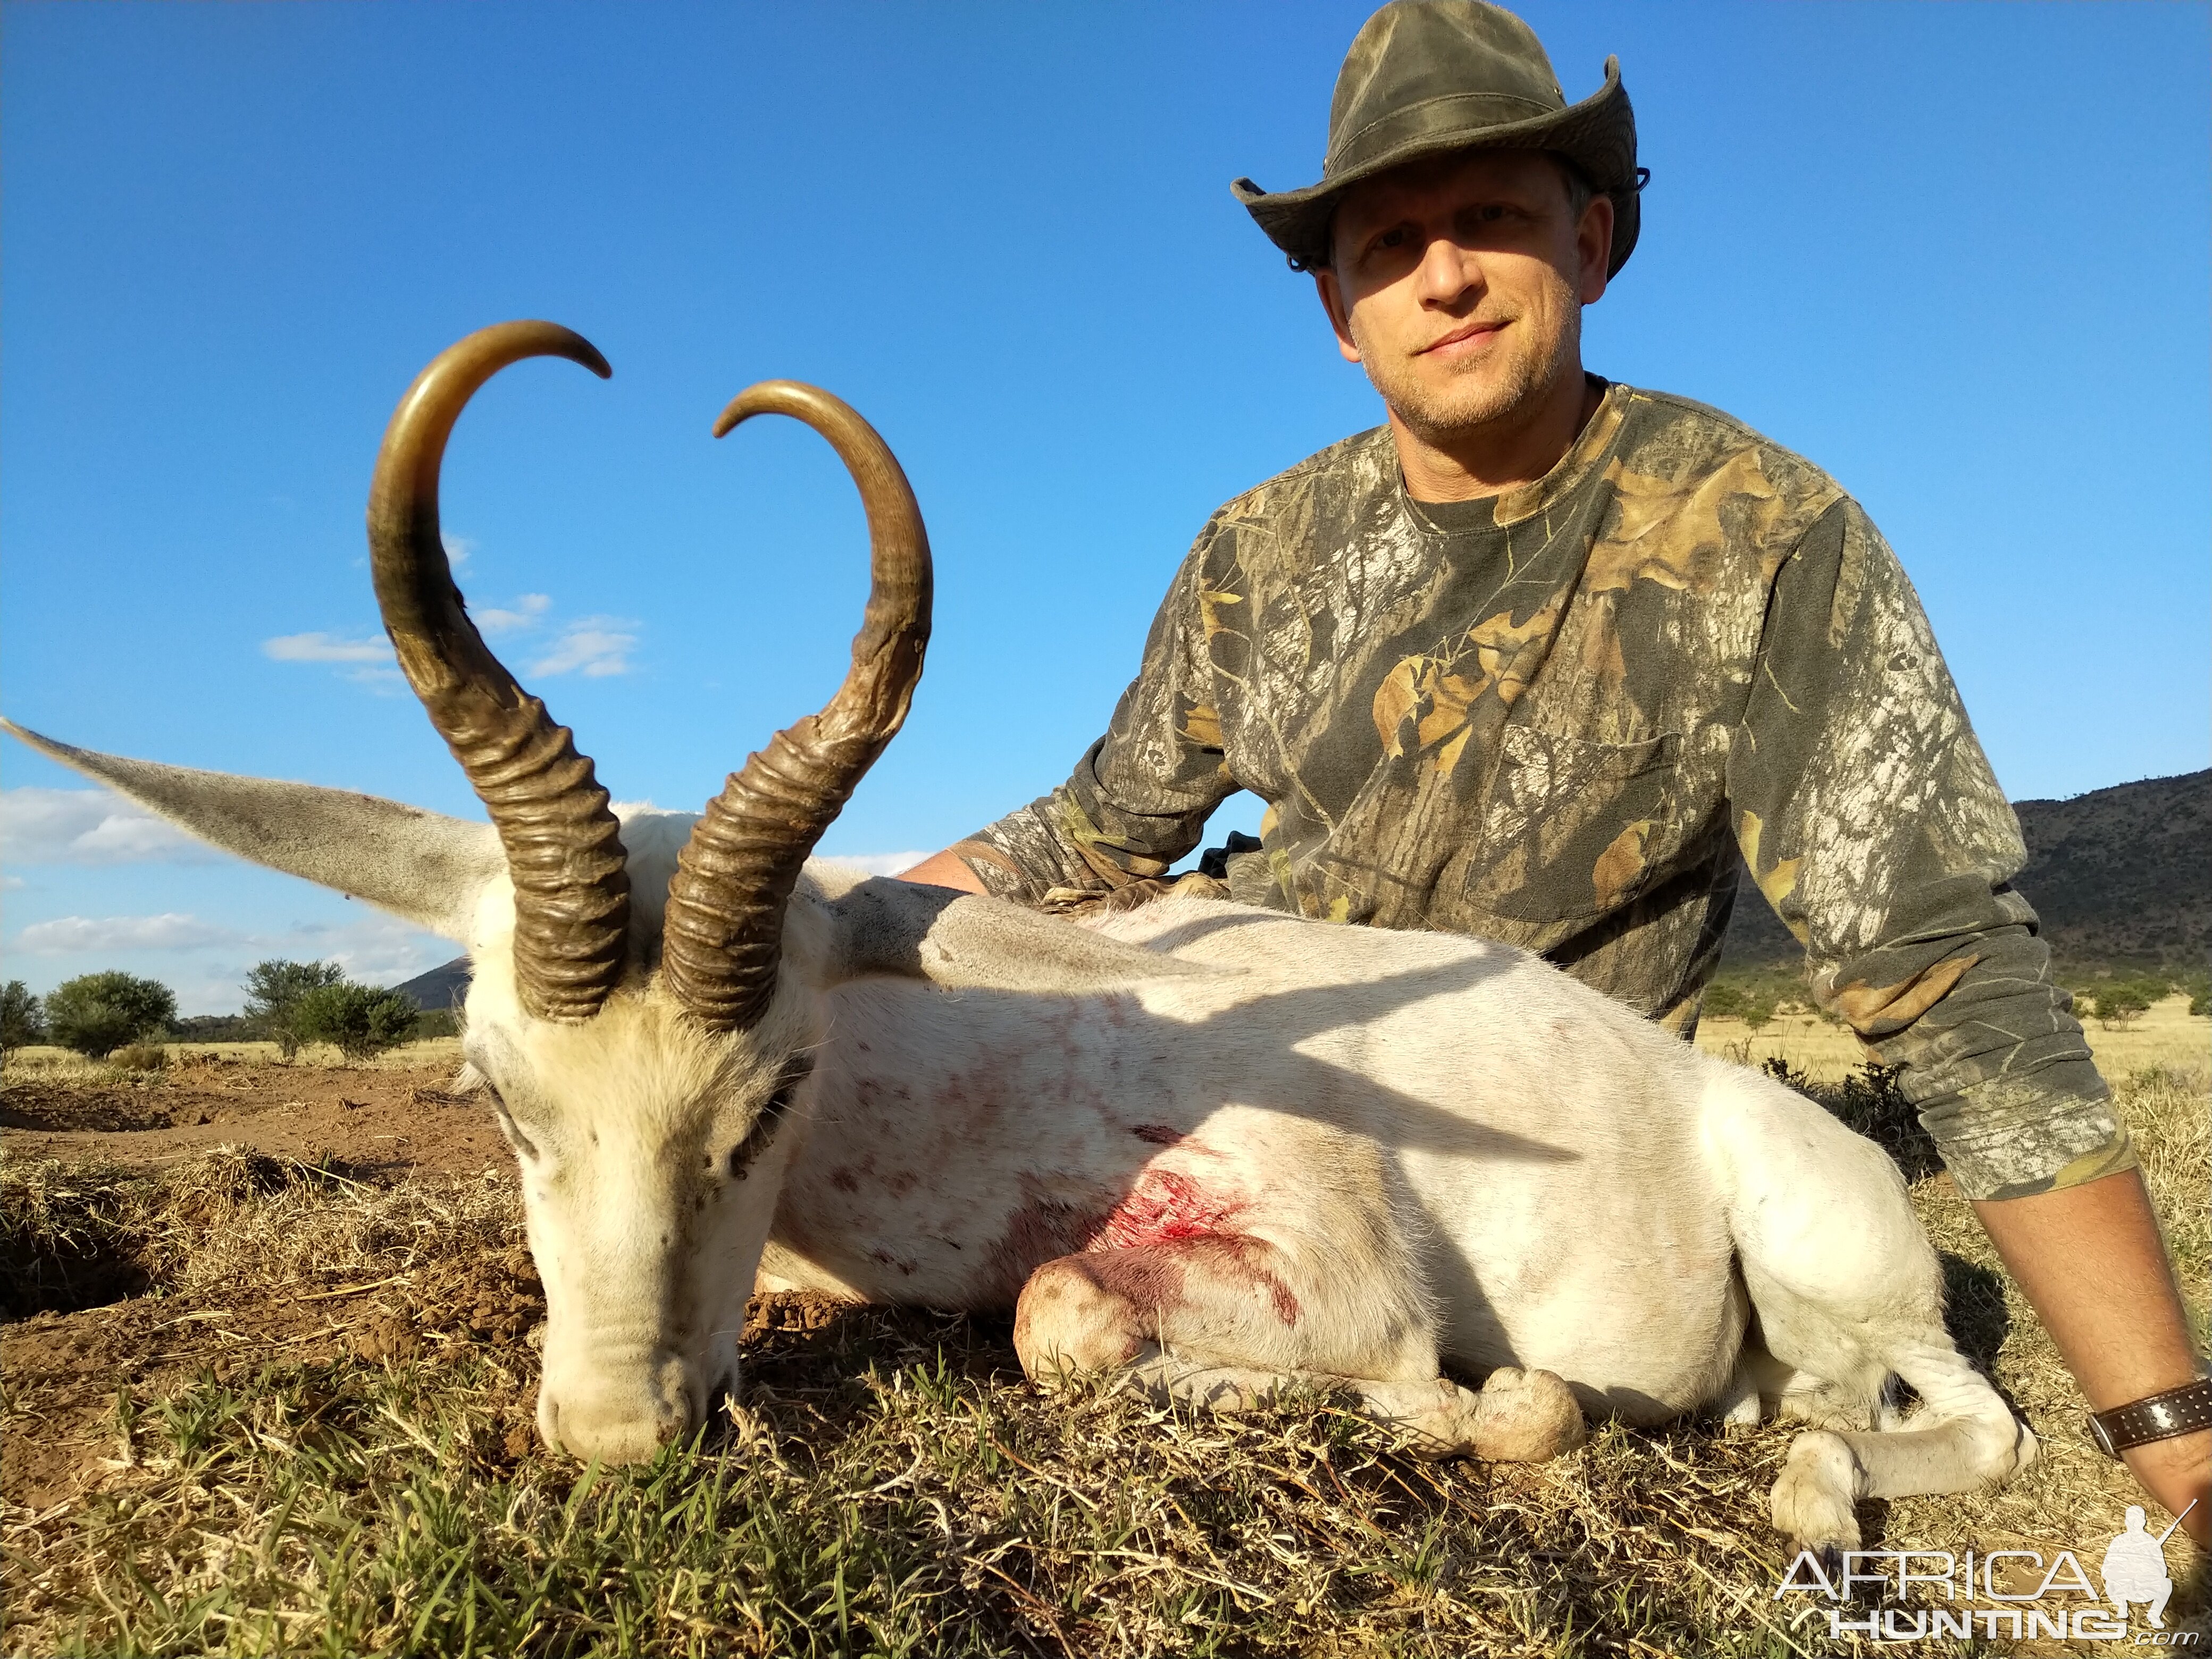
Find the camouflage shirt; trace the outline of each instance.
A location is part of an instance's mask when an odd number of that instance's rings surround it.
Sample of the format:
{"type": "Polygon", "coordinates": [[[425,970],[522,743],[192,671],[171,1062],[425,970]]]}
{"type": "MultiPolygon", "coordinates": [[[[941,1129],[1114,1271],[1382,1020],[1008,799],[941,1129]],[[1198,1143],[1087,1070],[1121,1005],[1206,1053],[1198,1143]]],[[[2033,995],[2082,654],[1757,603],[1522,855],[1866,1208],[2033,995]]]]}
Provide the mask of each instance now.
{"type": "Polygon", "coordinates": [[[2006,884],[2026,860],[2017,823],[1977,743],[1909,580],[1862,508],[1822,471],[1713,410],[1614,384],[1568,454],[1540,482],[1482,501],[1430,505],[1408,498],[1387,428],[1351,437],[1222,507],[1185,560],[1152,629],[1139,673],[1066,784],[956,848],[995,892],[1034,902],[1055,886],[1104,890],[1161,873],[1198,844],[1208,814],[1239,788],[1268,802],[1261,848],[1231,866],[1234,895],[1326,921],[1468,932],[1522,945],[1689,1036],[1735,893],[1737,852],[1807,951],[1814,995],[1893,1065],[1963,1191],[1975,1198],[2020,1196],[2129,1168],[2134,1160],[2024,899],[2006,884]]]}

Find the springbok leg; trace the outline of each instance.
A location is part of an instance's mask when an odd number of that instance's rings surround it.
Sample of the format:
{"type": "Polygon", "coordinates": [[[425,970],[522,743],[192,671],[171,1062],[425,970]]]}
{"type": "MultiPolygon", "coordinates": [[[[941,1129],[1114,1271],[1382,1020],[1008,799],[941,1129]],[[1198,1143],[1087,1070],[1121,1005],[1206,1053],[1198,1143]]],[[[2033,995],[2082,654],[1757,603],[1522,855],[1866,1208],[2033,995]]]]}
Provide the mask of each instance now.
{"type": "Polygon", "coordinates": [[[1587,1433],[1578,1403],[1563,1381],[1550,1372],[1503,1368],[1492,1373],[1479,1395],[1439,1376],[1432,1336],[1348,1330],[1340,1308],[1327,1330],[1308,1332],[1291,1265],[1273,1247],[1249,1238],[1208,1238],[1139,1248],[1079,1253],[1045,1262],[1032,1273],[1018,1304],[1014,1340],[1028,1376],[1048,1387],[1070,1374],[1125,1369],[1152,1396],[1234,1411],[1264,1404],[1288,1387],[1352,1389],[1367,1414],[1398,1431],[1415,1452],[1435,1457],[1470,1455],[1492,1461],[1543,1461],[1581,1444],[1587,1433]]]}

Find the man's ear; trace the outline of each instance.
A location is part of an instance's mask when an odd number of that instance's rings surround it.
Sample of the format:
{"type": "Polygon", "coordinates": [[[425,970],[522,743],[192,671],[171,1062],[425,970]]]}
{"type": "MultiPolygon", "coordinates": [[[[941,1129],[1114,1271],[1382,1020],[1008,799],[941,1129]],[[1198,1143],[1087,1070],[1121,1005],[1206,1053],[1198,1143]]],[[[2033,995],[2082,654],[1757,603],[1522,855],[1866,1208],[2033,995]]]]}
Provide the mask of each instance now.
{"type": "Polygon", "coordinates": [[[1349,315],[1340,284],[1332,266],[1325,265],[1312,270],[1317,295],[1328,316],[1341,355],[1346,361],[1357,364],[1363,361],[1360,352],[1353,340],[1349,325],[1349,315]]]}
{"type": "Polygon", "coordinates": [[[240,856],[366,902],[450,939],[468,944],[477,902],[487,884],[506,872],[505,855],[491,824],[460,820],[354,792],[175,767],[79,749],[0,720],[0,728],[48,757],[106,786],[204,842],[240,856]]]}
{"type": "Polygon", "coordinates": [[[1579,276],[1577,297],[1583,306],[1597,302],[1607,291],[1609,281],[1607,273],[1616,216],[1616,205],[1609,197],[1599,192],[1586,204],[1577,234],[1579,276]]]}

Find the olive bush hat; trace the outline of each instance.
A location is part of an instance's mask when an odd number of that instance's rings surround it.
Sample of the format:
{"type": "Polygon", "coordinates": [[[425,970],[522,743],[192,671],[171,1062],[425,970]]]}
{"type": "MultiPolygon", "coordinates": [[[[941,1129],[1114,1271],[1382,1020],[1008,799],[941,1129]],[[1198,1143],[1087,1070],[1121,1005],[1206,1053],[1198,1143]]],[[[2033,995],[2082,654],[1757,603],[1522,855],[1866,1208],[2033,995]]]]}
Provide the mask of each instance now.
{"type": "Polygon", "coordinates": [[[1394,0],[1370,17],[1355,38],[1335,83],[1322,179],[1306,189],[1268,194],[1249,179],[1236,179],[1231,190],[1297,270],[1310,270],[1328,262],[1332,218],[1342,194],[1354,185],[1397,166],[1445,152],[1474,149],[1540,149],[1565,156],[1616,206],[1607,276],[1619,272],[1634,247],[1639,230],[1638,191],[1649,174],[1637,167],[1633,113],[1614,57],[1607,59],[1601,88],[1569,107],[1543,46],[1526,23],[1504,8],[1478,0],[1394,0]]]}

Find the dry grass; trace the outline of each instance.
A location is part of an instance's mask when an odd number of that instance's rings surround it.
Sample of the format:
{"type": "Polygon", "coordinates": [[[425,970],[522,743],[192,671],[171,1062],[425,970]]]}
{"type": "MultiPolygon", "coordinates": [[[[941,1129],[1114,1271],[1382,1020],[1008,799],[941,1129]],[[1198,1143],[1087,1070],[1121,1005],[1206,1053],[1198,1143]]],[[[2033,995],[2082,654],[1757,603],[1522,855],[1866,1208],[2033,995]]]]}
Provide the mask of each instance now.
{"type": "MultiPolygon", "coordinates": [[[[367,1060],[347,1060],[331,1044],[309,1044],[301,1048],[294,1064],[303,1068],[343,1066],[354,1068],[408,1069],[438,1063],[459,1064],[460,1047],[457,1037],[435,1037],[406,1043],[367,1060]]],[[[108,1079],[131,1068],[116,1064],[115,1057],[97,1060],[57,1046],[33,1045],[9,1051],[5,1060],[5,1073],[46,1079],[88,1082],[108,1079]]],[[[282,1063],[281,1048],[273,1042],[247,1041],[233,1042],[173,1042],[157,1045],[172,1062],[206,1059],[273,1066],[282,1063]]]]}
{"type": "Polygon", "coordinates": [[[247,1285],[271,1291],[325,1276],[374,1268],[402,1272],[426,1256],[445,1257],[520,1234],[515,1195],[504,1180],[455,1184],[411,1182],[386,1189],[367,1185],[328,1160],[312,1164],[230,1146],[157,1170],[0,1156],[0,1290],[13,1310],[100,1306],[100,1279],[185,1299],[247,1285]]]}
{"type": "MultiPolygon", "coordinates": [[[[106,1458],[93,1492],[36,1513],[7,1493],[4,1562],[9,1653],[1389,1655],[1808,1654],[1836,1650],[1814,1624],[1793,1633],[1769,1596],[1786,1557],[1765,1521],[1765,1497],[1790,1431],[1601,1431],[1584,1450],[1542,1468],[1429,1466],[1402,1457],[1337,1401],[1316,1396],[1237,1420],[1161,1410],[1108,1387],[1047,1397],[1020,1381],[1003,1325],[964,1319],[772,1304],[748,1338],[746,1403],[701,1439],[635,1471],[585,1471],[537,1451],[526,1430],[533,1357],[517,1330],[384,1346],[383,1357],[245,1362],[237,1349],[175,1387],[121,1389],[101,1431],[106,1458]]],[[[433,1335],[434,1306],[465,1299],[472,1264],[520,1248],[512,1191],[501,1183],[366,1189],[327,1170],[266,1169],[232,1153],[153,1177],[1,1165],[10,1242],[106,1229],[148,1248],[156,1291],[183,1309],[206,1297],[276,1303],[329,1282],[400,1279],[417,1328],[433,1335]]],[[[1959,1334],[2045,1437],[2041,1463],[2004,1492],[1869,1506],[1869,1539],[1887,1547],[2101,1549],[2134,1494],[2081,1439],[2070,1382],[1948,1180],[1916,1182],[1914,1201],[1948,1261],[1959,1334]]],[[[2203,1325],[2207,1267],[2208,1075],[2203,1069],[2127,1077],[2119,1091],[2203,1325]]],[[[0,1433],[54,1432],[11,1364],[0,1433]]],[[[1950,1644],[1905,1642],[1883,1651],[1956,1652],[1950,1644]]]]}
{"type": "MultiPolygon", "coordinates": [[[[1845,1025],[1803,1012],[1781,1013],[1756,1030],[1740,1018],[1713,1018],[1700,1021],[1698,1048],[1753,1066],[1778,1057],[1814,1079],[1833,1083],[1866,1063],[1869,1055],[1855,1034],[1845,1025]]],[[[2093,1018],[2083,1021],[2087,1042],[2108,1079],[2154,1068],[2180,1071],[2200,1070],[2212,1065],[2212,1018],[2188,1014],[2189,997],[2175,994],[2124,1025],[2108,1026],[2093,1018]]]]}

